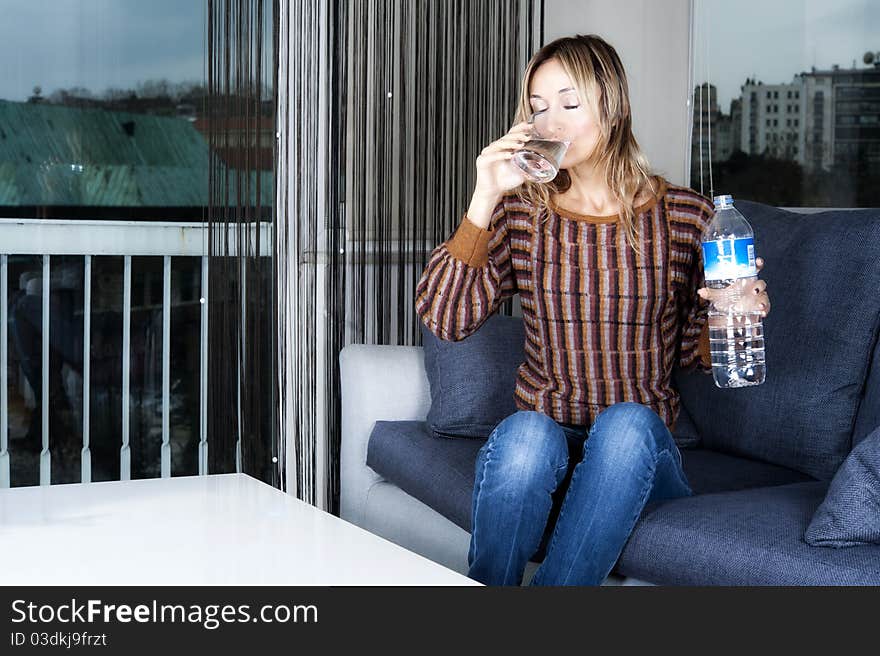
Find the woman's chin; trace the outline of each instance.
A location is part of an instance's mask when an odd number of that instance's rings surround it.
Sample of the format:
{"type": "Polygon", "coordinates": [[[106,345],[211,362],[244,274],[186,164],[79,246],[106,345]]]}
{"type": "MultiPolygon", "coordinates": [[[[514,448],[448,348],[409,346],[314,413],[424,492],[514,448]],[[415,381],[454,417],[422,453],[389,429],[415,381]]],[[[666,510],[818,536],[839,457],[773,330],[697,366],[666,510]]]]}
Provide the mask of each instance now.
{"type": "Polygon", "coordinates": [[[563,159],[560,165],[560,168],[571,170],[579,167],[586,164],[590,161],[589,157],[576,156],[572,157],[566,155],[563,159]]]}
{"type": "Polygon", "coordinates": [[[576,166],[583,162],[583,158],[578,153],[574,153],[570,151],[564,155],[559,168],[564,168],[568,169],[576,166]]]}

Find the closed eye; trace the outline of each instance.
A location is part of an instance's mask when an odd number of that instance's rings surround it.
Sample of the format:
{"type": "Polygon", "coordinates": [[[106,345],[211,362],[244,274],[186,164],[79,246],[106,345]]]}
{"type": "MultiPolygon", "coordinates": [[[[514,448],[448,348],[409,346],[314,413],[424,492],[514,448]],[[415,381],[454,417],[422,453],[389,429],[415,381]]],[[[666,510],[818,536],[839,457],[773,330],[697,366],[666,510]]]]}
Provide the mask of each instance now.
{"type": "MultiPolygon", "coordinates": [[[[544,113],[549,109],[547,108],[543,108],[545,109],[537,110],[533,110],[532,113],[534,115],[539,115],[544,113]]],[[[573,105],[571,106],[563,106],[564,109],[570,110],[574,110],[580,108],[580,105],[573,105]]]]}

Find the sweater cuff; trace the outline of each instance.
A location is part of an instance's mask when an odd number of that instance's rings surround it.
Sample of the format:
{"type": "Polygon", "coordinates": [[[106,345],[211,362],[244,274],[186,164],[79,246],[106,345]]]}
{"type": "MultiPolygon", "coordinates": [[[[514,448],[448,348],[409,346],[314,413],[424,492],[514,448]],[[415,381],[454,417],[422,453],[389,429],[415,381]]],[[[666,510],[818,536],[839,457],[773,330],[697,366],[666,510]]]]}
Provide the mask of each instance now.
{"type": "Polygon", "coordinates": [[[448,250],[453,257],[464,262],[471,267],[481,267],[488,263],[489,249],[488,244],[493,234],[491,230],[481,228],[469,220],[465,214],[458,229],[446,245],[448,250]]]}
{"type": "Polygon", "coordinates": [[[704,326],[699,339],[698,350],[700,358],[704,367],[710,370],[712,366],[710,349],[709,330],[708,321],[704,326]]]}

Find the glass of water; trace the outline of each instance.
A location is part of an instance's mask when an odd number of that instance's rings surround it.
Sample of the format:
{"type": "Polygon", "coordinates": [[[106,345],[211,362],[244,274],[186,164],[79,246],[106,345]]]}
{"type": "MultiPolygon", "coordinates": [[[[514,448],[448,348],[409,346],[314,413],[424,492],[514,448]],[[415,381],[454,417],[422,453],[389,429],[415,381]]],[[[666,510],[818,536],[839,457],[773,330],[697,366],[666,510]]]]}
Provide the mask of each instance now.
{"type": "Polygon", "coordinates": [[[571,142],[567,135],[550,130],[546,123],[545,112],[539,112],[531,115],[529,122],[532,128],[529,140],[518,150],[513,154],[513,161],[526,175],[530,180],[540,183],[545,183],[554,179],[557,175],[563,159],[571,142]]]}

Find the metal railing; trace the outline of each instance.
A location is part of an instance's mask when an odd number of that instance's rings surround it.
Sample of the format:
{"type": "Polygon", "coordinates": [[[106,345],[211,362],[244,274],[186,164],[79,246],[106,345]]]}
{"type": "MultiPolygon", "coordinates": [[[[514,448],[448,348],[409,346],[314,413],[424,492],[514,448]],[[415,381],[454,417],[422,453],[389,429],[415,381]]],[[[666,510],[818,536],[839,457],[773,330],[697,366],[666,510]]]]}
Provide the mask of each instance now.
{"type": "MultiPolygon", "coordinates": [[[[119,447],[120,480],[131,479],[130,416],[131,317],[132,307],[132,257],[146,256],[163,258],[162,345],[162,393],[160,467],[161,477],[171,477],[170,411],[171,335],[171,257],[201,257],[198,474],[205,475],[208,469],[207,392],[208,368],[208,286],[207,227],[200,223],[174,223],[16,219],[0,218],[0,488],[11,487],[11,465],[9,443],[8,361],[8,288],[9,256],[32,255],[42,257],[42,318],[41,375],[42,446],[39,458],[39,484],[51,484],[51,467],[49,417],[50,361],[50,285],[53,255],[83,256],[83,329],[81,482],[92,482],[90,439],[90,369],[92,301],[92,257],[97,256],[121,256],[123,260],[122,357],[121,376],[122,416],[119,447]]],[[[262,257],[271,253],[268,224],[258,224],[261,231],[262,257]]],[[[239,234],[229,230],[229,255],[237,255],[239,234]]],[[[258,226],[251,224],[251,243],[256,243],[253,236],[258,226]]]]}

